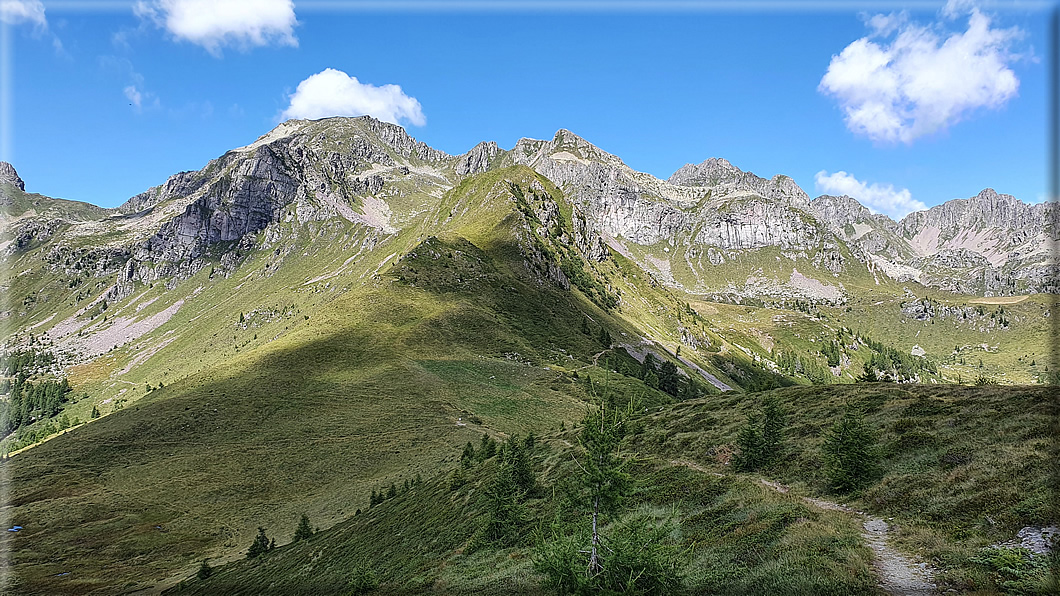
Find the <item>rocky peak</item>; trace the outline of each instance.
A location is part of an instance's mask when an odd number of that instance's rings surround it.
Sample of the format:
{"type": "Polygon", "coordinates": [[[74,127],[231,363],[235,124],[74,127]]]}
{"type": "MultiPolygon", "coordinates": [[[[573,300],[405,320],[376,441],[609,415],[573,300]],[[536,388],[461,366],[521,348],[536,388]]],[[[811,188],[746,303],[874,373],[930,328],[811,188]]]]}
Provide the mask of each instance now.
{"type": "Polygon", "coordinates": [[[4,161],[0,161],[0,184],[10,184],[16,187],[21,191],[25,190],[24,182],[19,176],[13,165],[4,161]]]}
{"type": "Polygon", "coordinates": [[[465,154],[459,157],[455,169],[456,173],[461,176],[471,174],[487,171],[501,151],[495,142],[481,142],[465,154]]]}
{"type": "Polygon", "coordinates": [[[369,149],[364,145],[374,145],[385,151],[389,150],[401,157],[431,163],[439,162],[452,158],[447,153],[434,149],[410,136],[403,127],[365,115],[357,117],[331,117],[314,120],[291,119],[280,124],[251,144],[236,150],[241,153],[248,153],[261,146],[287,139],[296,144],[304,145],[311,149],[322,149],[329,146],[349,146],[353,142],[353,150],[364,153],[369,149]]]}
{"type": "Polygon", "coordinates": [[[821,195],[811,201],[809,205],[812,213],[821,220],[827,223],[840,226],[870,219],[872,215],[870,211],[856,200],[846,195],[837,196],[827,195],[821,195]]]}
{"type": "Polygon", "coordinates": [[[945,230],[981,229],[986,226],[1012,230],[1041,226],[1049,209],[1048,205],[1029,205],[1010,195],[998,193],[993,188],[986,188],[972,198],[951,200],[923,211],[910,213],[899,222],[902,229],[908,234],[915,234],[926,227],[935,227],[945,230]]]}
{"type": "Polygon", "coordinates": [[[698,164],[686,164],[671,175],[667,181],[671,184],[682,186],[715,186],[728,183],[738,182],[745,173],[725,159],[712,157],[698,164]]]}
{"type": "Polygon", "coordinates": [[[778,174],[767,180],[749,172],[744,172],[724,158],[710,158],[698,164],[687,164],[676,171],[667,181],[672,185],[718,188],[728,191],[751,191],[763,197],[786,202],[801,208],[808,207],[809,197],[790,177],[778,174]]]}
{"type": "Polygon", "coordinates": [[[620,158],[603,150],[581,137],[566,129],[559,129],[551,141],[546,141],[524,138],[519,140],[511,152],[516,163],[535,167],[545,158],[553,162],[589,164],[594,163],[625,169],[625,165],[620,158]]]}
{"type": "Polygon", "coordinates": [[[188,196],[200,188],[207,180],[200,172],[186,171],[171,175],[164,184],[151,188],[144,192],[130,198],[118,208],[119,213],[126,214],[138,213],[172,198],[188,196]]]}
{"type": "MultiPolygon", "coordinates": [[[[372,132],[381,140],[404,157],[415,157],[422,161],[431,162],[439,162],[451,157],[445,152],[429,147],[426,143],[418,141],[407,133],[404,128],[396,124],[382,121],[366,115],[351,119],[361,124],[366,129],[372,132]]],[[[344,118],[341,120],[352,120],[344,118]]]]}

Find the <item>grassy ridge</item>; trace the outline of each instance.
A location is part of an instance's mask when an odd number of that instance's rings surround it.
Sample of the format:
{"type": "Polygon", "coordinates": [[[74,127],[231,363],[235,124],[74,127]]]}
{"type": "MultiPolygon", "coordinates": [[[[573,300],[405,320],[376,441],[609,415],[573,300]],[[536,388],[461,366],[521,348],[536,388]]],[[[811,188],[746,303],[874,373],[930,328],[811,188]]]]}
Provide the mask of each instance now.
{"type": "MultiPolygon", "coordinates": [[[[784,463],[760,472],[793,487],[785,495],[759,483],[760,474],[735,474],[727,462],[738,429],[758,402],[757,396],[720,396],[652,408],[635,422],[625,448],[638,459],[632,473],[639,483],[624,517],[639,516],[677,524],[671,538],[680,548],[679,564],[686,590],[698,594],[871,594],[878,588],[856,516],[808,505],[802,496],[824,496],[890,519],[892,546],[939,568],[936,581],[945,587],[980,594],[999,594],[997,575],[975,559],[983,546],[1008,540],[1024,525],[1043,525],[1056,520],[1056,444],[1048,438],[1057,430],[1057,404],[1048,388],[944,388],[876,384],[819,388],[795,387],[770,392],[788,413],[784,463]],[[882,447],[882,476],[858,493],[832,496],[821,469],[820,436],[851,402],[861,406],[882,447]]],[[[442,475],[302,543],[282,547],[261,559],[240,561],[221,567],[206,582],[188,578],[175,593],[296,594],[351,591],[366,571],[372,572],[379,594],[416,593],[431,590],[457,594],[544,593],[532,564],[536,547],[554,531],[574,531],[587,523],[586,512],[565,499],[565,479],[577,474],[575,430],[548,434],[534,453],[541,490],[527,503],[534,516],[524,539],[513,547],[475,546],[474,531],[487,522],[481,493],[497,467],[492,459],[471,468],[466,483],[456,487],[442,475]]]]}
{"type": "MultiPolygon", "coordinates": [[[[528,503],[534,518],[522,539],[513,547],[475,546],[475,532],[486,520],[481,494],[498,467],[492,459],[473,467],[465,484],[454,488],[445,476],[433,479],[302,543],[290,544],[258,559],[238,561],[220,568],[207,581],[187,580],[172,592],[176,594],[276,594],[355,593],[360,578],[369,570],[378,586],[374,594],[411,594],[431,591],[455,594],[545,594],[533,565],[537,544],[552,532],[584,530],[589,517],[565,499],[563,480],[576,473],[568,445],[575,437],[569,432],[545,437],[550,446],[536,449],[535,459],[543,488],[528,503]]],[[[680,524],[672,537],[679,549],[678,560],[691,592],[707,594],[759,594],[764,587],[777,594],[834,593],[875,593],[875,579],[870,571],[868,551],[859,543],[857,525],[843,515],[819,510],[732,475],[719,477],[643,455],[633,471],[640,481],[629,502],[629,512],[605,524],[604,532],[630,518],[639,517],[680,524]]]]}
{"type": "MultiPolygon", "coordinates": [[[[367,543],[344,539],[309,557],[337,557],[320,581],[343,582],[364,557],[391,589],[487,590],[501,587],[536,590],[527,543],[508,551],[458,552],[478,526],[476,492],[489,475],[489,463],[453,495],[444,477],[467,440],[568,426],[584,414],[585,377],[600,378],[615,366],[597,332],[606,331],[620,344],[653,337],[675,352],[687,333],[711,340],[711,349],[681,353],[735,386],[749,387],[750,374],[768,376],[743,350],[768,355],[759,324],[774,312],[717,304],[714,318],[696,317],[687,304],[620,255],[582,266],[590,281],[622,294],[622,309],[606,313],[578,290],[565,291],[547,273],[548,255],[569,255],[549,236],[530,243],[537,216],[517,210],[510,184],[551,196],[568,225],[573,209],[556,187],[524,167],[466,178],[413,226],[374,245],[361,227],[332,223],[285,229],[291,245],[252,250],[232,270],[203,271],[173,287],[136,287],[143,316],[157,313],[179,298],[187,302],[170,323],[74,372],[75,390],[94,394],[73,406],[83,419],[95,404],[106,416],[2,463],[11,485],[9,519],[26,530],[0,537],[17,567],[5,571],[19,593],[114,593],[188,577],[205,556],[217,562],[241,558],[260,524],[280,539],[303,511],[323,528],[338,524],[335,535],[372,537],[367,543]],[[414,491],[359,517],[370,492],[420,475],[428,479],[414,491]],[[403,503],[396,522],[379,516],[403,503]],[[427,535],[440,525],[453,525],[451,534],[427,535]],[[715,353],[733,368],[712,365],[715,353]]],[[[688,581],[708,592],[752,591],[756,582],[792,592],[871,588],[855,524],[837,514],[821,513],[718,468],[725,478],[671,464],[675,458],[711,466],[707,453],[732,439],[751,398],[729,394],[655,413],[634,442],[645,458],[639,471],[647,487],[635,497],[638,512],[660,519],[673,514],[683,523],[682,545],[709,545],[688,555],[688,581]]],[[[808,492],[819,491],[813,438],[848,396],[884,395],[880,425],[896,424],[887,395],[936,389],[854,387],[779,394],[805,414],[798,437],[806,440],[787,481],[808,492]]],[[[977,481],[1004,482],[1020,456],[1033,456],[1028,471],[1038,471],[1041,440],[1018,434],[1039,424],[1022,417],[1039,411],[1032,399],[1013,433],[1029,443],[990,466],[961,468],[967,493],[982,494],[977,481]]],[[[845,313],[829,319],[787,312],[799,321],[777,340],[812,350],[811,335],[831,335],[845,313]]],[[[1002,490],[988,497],[1023,504],[998,518],[1004,531],[1044,510],[1040,485],[1025,494],[1002,490]]],[[[552,435],[554,451],[539,453],[546,484],[573,473],[563,446],[573,435],[552,435]]],[[[281,548],[274,558],[290,562],[279,571],[263,566],[258,590],[281,578],[307,578],[305,558],[281,548]]],[[[937,485],[950,480],[941,472],[913,479],[921,493],[886,507],[911,507],[937,499],[937,485]]],[[[656,408],[671,400],[632,377],[613,377],[614,384],[656,408]]],[[[910,428],[931,436],[931,450],[958,438],[927,413],[910,428]]],[[[903,540],[951,544],[931,518],[916,519],[926,532],[903,540]]],[[[989,407],[1009,416],[1005,389],[987,388],[989,407]]],[[[562,506],[541,496],[534,511],[550,524],[562,506]]],[[[970,435],[984,422],[972,408],[955,428],[970,435]]],[[[31,291],[34,283],[64,284],[60,276],[26,276],[20,290],[31,291]]],[[[107,312],[113,317],[138,312],[132,298],[107,312]]],[[[36,320],[46,312],[38,303],[27,316],[36,320]]],[[[915,461],[932,469],[933,451],[915,461]]],[[[905,465],[904,450],[891,463],[905,465]]]]}
{"type": "MultiPolygon", "coordinates": [[[[433,258],[434,241],[423,242],[398,268],[343,293],[333,294],[312,315],[270,341],[240,352],[239,343],[212,347],[196,375],[170,381],[121,410],[5,462],[11,486],[10,520],[27,529],[3,537],[14,554],[14,587],[25,593],[74,593],[144,587],[193,567],[201,556],[231,557],[259,524],[271,526],[303,510],[327,526],[366,506],[370,490],[445,466],[455,448],[482,433],[543,431],[559,421],[579,418],[581,390],[564,372],[541,367],[550,362],[573,368],[590,365],[590,356],[604,348],[578,329],[588,313],[598,321],[607,317],[587,301],[520,272],[519,251],[498,229],[479,248],[454,240],[453,248],[470,255],[468,275],[483,275],[482,283],[454,283],[448,261],[433,258]],[[402,280],[401,266],[415,268],[420,277],[402,280]]],[[[235,303],[207,316],[234,319],[234,310],[243,309],[237,292],[235,303]]],[[[210,336],[187,339],[210,343],[210,336]]]]}

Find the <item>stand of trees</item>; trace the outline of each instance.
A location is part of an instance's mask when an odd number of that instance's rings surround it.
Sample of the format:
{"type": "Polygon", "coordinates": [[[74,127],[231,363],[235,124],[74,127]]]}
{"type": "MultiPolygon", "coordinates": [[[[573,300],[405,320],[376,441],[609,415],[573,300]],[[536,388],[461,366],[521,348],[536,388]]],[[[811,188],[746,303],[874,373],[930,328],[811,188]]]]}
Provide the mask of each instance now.
{"type": "Polygon", "coordinates": [[[60,381],[45,381],[37,383],[29,383],[22,375],[16,376],[10,388],[10,398],[5,402],[0,402],[0,433],[6,435],[22,426],[38,420],[58,416],[63,404],[67,402],[71,387],[65,378],[60,381]]]}

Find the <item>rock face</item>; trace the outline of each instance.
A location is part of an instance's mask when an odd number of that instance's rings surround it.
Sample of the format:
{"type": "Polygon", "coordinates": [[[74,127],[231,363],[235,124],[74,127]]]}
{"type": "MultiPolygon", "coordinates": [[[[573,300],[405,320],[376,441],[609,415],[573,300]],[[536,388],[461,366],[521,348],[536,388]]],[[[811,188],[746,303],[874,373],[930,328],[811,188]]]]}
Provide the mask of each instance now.
{"type": "Polygon", "coordinates": [[[874,256],[898,263],[906,263],[913,255],[906,244],[899,236],[898,225],[887,216],[872,213],[854,199],[845,195],[840,196],[822,195],[812,200],[809,205],[809,210],[835,234],[845,242],[865,260],[871,260],[874,256]]]}
{"type": "MultiPolygon", "coordinates": [[[[229,151],[199,171],[177,173],[160,185],[133,197],[116,210],[87,212],[63,221],[98,231],[109,226],[122,233],[100,256],[59,250],[49,261],[53,266],[124,272],[126,281],[194,274],[216,250],[231,264],[237,247],[248,248],[258,241],[273,245],[302,226],[340,218],[364,226],[372,244],[408,225],[420,225],[423,210],[466,177],[509,165],[525,165],[555,183],[572,202],[573,244],[590,261],[602,261],[612,249],[633,259],[663,282],[698,293],[804,297],[843,296],[841,276],[910,281],[960,293],[1005,294],[1057,291],[1057,267],[1051,249],[1060,237],[1056,205],[1029,205],[988,188],[970,199],[951,201],[897,221],[871,212],[851,197],[823,195],[812,200],[791,178],[778,174],[766,180],[719,157],[683,166],[665,181],[629,168],[620,158],[561,128],[551,140],[522,139],[508,152],[493,142],[480,143],[463,155],[452,156],[417,141],[396,125],[364,117],[287,121],[249,145],[229,151]]],[[[38,211],[35,217],[23,217],[8,233],[4,254],[25,250],[63,232],[52,216],[38,211]]],[[[13,166],[0,161],[0,182],[25,189],[13,166]]],[[[541,213],[542,222],[557,214],[541,213]]]]}
{"type": "Polygon", "coordinates": [[[26,189],[23,181],[19,176],[13,165],[8,162],[0,161],[0,184],[10,184],[22,191],[26,189]]]}
{"type": "Polygon", "coordinates": [[[687,164],[670,176],[668,182],[673,185],[715,188],[723,192],[748,191],[765,198],[786,202],[804,209],[809,204],[809,197],[791,178],[783,175],[776,175],[768,181],[750,172],[744,172],[723,158],[710,158],[698,164],[687,164]]]}
{"type": "Polygon", "coordinates": [[[160,203],[171,199],[189,196],[196,192],[201,186],[207,182],[206,178],[198,172],[187,171],[173,175],[162,185],[154,187],[129,199],[118,208],[119,212],[125,214],[134,214],[150,208],[160,203]]]}
{"type": "Polygon", "coordinates": [[[968,199],[952,200],[924,211],[909,214],[898,223],[898,231],[908,243],[915,257],[913,265],[924,270],[923,283],[967,293],[1007,294],[1057,291],[1055,247],[1060,235],[1056,205],[1049,203],[1029,205],[1009,195],[1000,194],[989,188],[968,199]]]}
{"type": "Polygon", "coordinates": [[[458,159],[455,171],[458,176],[463,176],[487,171],[501,152],[496,143],[491,141],[480,143],[467,153],[463,155],[458,159]]]}
{"type": "Polygon", "coordinates": [[[144,261],[178,261],[199,257],[209,244],[234,241],[262,230],[270,223],[278,220],[282,209],[295,198],[299,183],[292,175],[285,158],[292,157],[282,151],[290,146],[283,143],[274,143],[256,149],[251,159],[244,160],[231,173],[210,184],[203,196],[187,206],[183,213],[165,223],[155,235],[135,250],[134,258],[144,261]]]}

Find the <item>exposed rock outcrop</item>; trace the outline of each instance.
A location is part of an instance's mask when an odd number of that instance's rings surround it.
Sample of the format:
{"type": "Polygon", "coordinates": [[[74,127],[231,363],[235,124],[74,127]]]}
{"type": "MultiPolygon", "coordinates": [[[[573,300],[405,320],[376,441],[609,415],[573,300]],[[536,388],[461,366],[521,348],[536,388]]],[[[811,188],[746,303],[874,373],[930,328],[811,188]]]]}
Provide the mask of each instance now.
{"type": "Polygon", "coordinates": [[[22,191],[25,191],[25,186],[23,181],[19,176],[13,165],[4,161],[0,161],[0,184],[10,184],[22,191]]]}
{"type": "Polygon", "coordinates": [[[803,209],[809,204],[809,197],[790,177],[783,175],[776,175],[768,181],[750,172],[744,172],[723,158],[710,158],[698,164],[686,164],[671,175],[667,182],[674,185],[716,188],[724,192],[729,192],[742,190],[752,192],[766,198],[788,202],[803,209]]]}
{"type": "Polygon", "coordinates": [[[492,142],[482,142],[477,145],[467,153],[459,157],[455,169],[457,175],[463,176],[487,171],[497,158],[501,151],[496,143],[492,142]]]}

